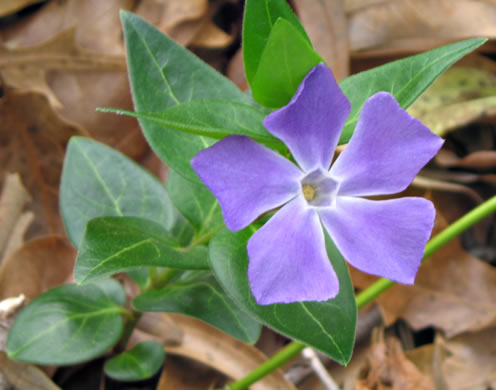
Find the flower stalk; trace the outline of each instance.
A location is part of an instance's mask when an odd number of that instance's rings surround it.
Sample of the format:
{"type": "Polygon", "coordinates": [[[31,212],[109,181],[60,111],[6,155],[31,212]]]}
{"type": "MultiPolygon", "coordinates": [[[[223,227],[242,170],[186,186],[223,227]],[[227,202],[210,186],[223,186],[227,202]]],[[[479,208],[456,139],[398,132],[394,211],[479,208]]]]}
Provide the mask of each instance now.
{"type": "MultiPolygon", "coordinates": [[[[423,260],[427,259],[431,255],[451,240],[484,218],[496,212],[496,197],[495,195],[460,218],[434,237],[427,243],[423,260]]],[[[292,342],[265,362],[243,378],[226,387],[227,390],[242,390],[279,368],[296,356],[305,348],[304,344],[297,342],[292,342]]],[[[381,278],[356,296],[356,300],[357,308],[360,309],[372,301],[382,293],[395,284],[395,283],[387,279],[381,278]]]]}

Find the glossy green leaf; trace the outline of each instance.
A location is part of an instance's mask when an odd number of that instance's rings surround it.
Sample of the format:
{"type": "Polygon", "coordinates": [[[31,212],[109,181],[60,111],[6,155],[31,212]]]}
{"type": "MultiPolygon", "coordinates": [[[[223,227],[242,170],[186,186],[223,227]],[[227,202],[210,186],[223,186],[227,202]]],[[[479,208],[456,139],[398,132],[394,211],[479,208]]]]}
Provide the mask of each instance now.
{"type": "Polygon", "coordinates": [[[205,185],[192,182],[184,178],[170,169],[168,177],[168,190],[172,201],[177,208],[193,226],[196,232],[195,238],[200,239],[211,234],[219,229],[224,223],[222,213],[218,201],[207,188],[205,185]]]}
{"type": "Polygon", "coordinates": [[[247,0],[245,3],[245,8],[243,24],[243,56],[246,76],[248,81],[251,85],[259,65],[260,59],[268,40],[271,31],[278,18],[282,18],[290,22],[306,41],[311,43],[303,27],[289,6],[286,0],[247,0]]]}
{"type": "Polygon", "coordinates": [[[207,250],[203,247],[184,248],[160,225],[150,220],[134,217],[102,217],[91,220],[87,225],[79,250],[74,272],[76,282],[81,283],[86,283],[103,278],[109,275],[141,267],[167,267],[185,269],[208,269],[207,250]]]}
{"type": "Polygon", "coordinates": [[[488,39],[482,38],[476,38],[448,45],[400,60],[395,61],[349,77],[341,82],[340,86],[345,94],[350,99],[352,106],[351,112],[340,139],[340,143],[348,142],[352,135],[362,107],[365,101],[376,92],[383,91],[391,93],[403,108],[409,107],[426,88],[435,81],[437,77],[455,62],[484,43],[488,39]]]}
{"type": "Polygon", "coordinates": [[[260,324],[237,306],[232,300],[222,289],[211,272],[194,271],[186,274],[172,284],[161,290],[149,291],[137,297],[133,302],[133,306],[140,311],[174,312],[184,314],[198,318],[243,341],[250,343],[256,342],[259,336],[261,328],[260,324]]]}
{"type": "Polygon", "coordinates": [[[169,198],[166,188],[148,172],[119,152],[105,145],[87,138],[79,137],[72,137],[67,148],[61,180],[60,206],[67,232],[75,246],[79,245],[87,222],[93,218],[103,216],[137,216],[150,219],[160,224],[166,229],[181,237],[186,241],[191,237],[192,231],[181,215],[176,211],[169,198]]]}
{"type": "MultiPolygon", "coordinates": [[[[129,75],[136,112],[158,112],[191,100],[212,99],[228,100],[249,103],[249,99],[232,83],[226,78],[148,23],[133,14],[122,11],[121,16],[126,43],[129,75]]],[[[140,120],[141,127],[151,147],[164,162],[182,175],[194,181],[200,181],[189,164],[190,160],[201,150],[215,142],[212,138],[179,132],[173,128],[165,128],[149,121],[140,120]]]]}
{"type": "MultiPolygon", "coordinates": [[[[263,306],[256,304],[250,291],[247,276],[248,259],[246,245],[251,233],[249,228],[239,232],[233,233],[224,228],[213,237],[210,243],[210,261],[212,269],[220,283],[238,305],[260,321],[277,331],[293,339],[298,340],[323,352],[341,364],[346,364],[350,360],[354,342],[357,312],[353,288],[345,262],[330,239],[326,237],[327,251],[340,282],[340,292],[335,299],[323,302],[303,302],[288,304],[278,304],[263,306]]],[[[270,272],[270,264],[267,264],[267,272],[270,272]]]]}
{"type": "Polygon", "coordinates": [[[312,68],[324,60],[315,52],[310,44],[290,22],[280,18],[275,22],[262,55],[251,86],[253,95],[256,101],[265,106],[277,108],[287,104],[296,92],[300,83],[312,68]]]}
{"type": "Polygon", "coordinates": [[[104,370],[106,375],[118,381],[138,381],[150,378],[156,374],[162,368],[165,358],[164,348],[160,343],[153,341],[146,341],[136,345],[135,347],[116,356],[110,359],[105,363],[104,370]]]}
{"type": "Polygon", "coordinates": [[[122,313],[124,312],[125,295],[122,286],[116,280],[108,279],[88,286],[78,286],[74,284],[65,285],[49,290],[32,301],[18,316],[8,335],[7,346],[8,356],[13,359],[32,363],[48,365],[64,365],[73,364],[89,360],[103,353],[114,345],[120,337],[123,329],[122,313]]]}
{"type": "Polygon", "coordinates": [[[197,136],[203,136],[218,139],[231,135],[247,135],[256,141],[267,145],[284,147],[282,143],[268,132],[263,125],[265,114],[251,105],[228,101],[214,100],[195,100],[171,107],[164,111],[147,113],[105,108],[100,111],[132,116],[167,128],[197,136]]]}

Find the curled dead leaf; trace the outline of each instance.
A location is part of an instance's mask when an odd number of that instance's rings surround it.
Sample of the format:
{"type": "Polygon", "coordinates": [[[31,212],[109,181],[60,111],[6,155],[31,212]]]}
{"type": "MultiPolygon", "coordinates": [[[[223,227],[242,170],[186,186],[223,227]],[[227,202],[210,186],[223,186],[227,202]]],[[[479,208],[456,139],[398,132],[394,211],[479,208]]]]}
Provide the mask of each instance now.
{"type": "MultiPolygon", "coordinates": [[[[267,358],[263,353],[253,346],[240,341],[197,319],[178,314],[161,314],[155,313],[153,321],[148,321],[145,327],[138,323],[138,329],[143,331],[137,335],[143,339],[152,338],[164,343],[167,352],[191,358],[217,370],[231,378],[240,379],[264,362],[267,358]],[[172,320],[183,333],[181,341],[178,345],[167,345],[163,338],[168,336],[164,332],[162,322],[172,320]]],[[[297,390],[292,383],[285,379],[281,371],[277,370],[272,373],[250,387],[254,390],[297,390]]],[[[145,313],[143,317],[153,314],[145,313]]]]}

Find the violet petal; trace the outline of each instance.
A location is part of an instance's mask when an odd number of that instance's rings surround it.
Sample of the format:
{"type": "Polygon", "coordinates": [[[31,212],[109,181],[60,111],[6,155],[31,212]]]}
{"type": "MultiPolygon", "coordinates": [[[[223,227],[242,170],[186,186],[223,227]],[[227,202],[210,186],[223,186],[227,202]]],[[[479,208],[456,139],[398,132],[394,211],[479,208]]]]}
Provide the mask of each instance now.
{"type": "Polygon", "coordinates": [[[324,301],[335,297],[339,290],[339,282],[326,253],[324,233],[315,209],[308,207],[302,196],[298,196],[283,207],[262,227],[250,238],[247,247],[249,258],[248,276],[251,289],[257,303],[263,305],[278,303],[289,303],[297,301],[324,301]]]}
{"type": "Polygon", "coordinates": [[[263,213],[288,201],[301,191],[299,182],[302,172],[288,160],[271,150],[258,144],[247,136],[227,136],[210,147],[199,152],[191,161],[192,167],[201,179],[219,201],[226,225],[231,231],[237,231],[247,226],[263,213]]]}
{"type": "Polygon", "coordinates": [[[351,196],[367,196],[392,194],[404,190],[412,181],[421,168],[437,153],[444,141],[438,136],[434,134],[418,120],[414,118],[401,108],[391,94],[384,92],[379,92],[368,99],[363,106],[355,131],[348,145],[338,158],[331,168],[330,174],[341,181],[340,194],[351,196]]]}
{"type": "Polygon", "coordinates": [[[348,262],[355,267],[364,272],[384,277],[394,281],[406,284],[413,284],[416,274],[424,253],[424,249],[432,231],[435,214],[435,210],[431,202],[423,198],[410,197],[388,200],[376,201],[352,197],[337,197],[336,202],[336,208],[320,209],[319,214],[324,225],[337,247],[348,262]]]}
{"type": "Polygon", "coordinates": [[[287,105],[267,116],[264,121],[264,125],[270,133],[279,138],[287,145],[296,161],[303,170],[309,172],[317,168],[328,170],[342,129],[350,112],[350,103],[337,84],[331,71],[325,64],[319,64],[310,71],[300,85],[295,95],[287,105]]]}

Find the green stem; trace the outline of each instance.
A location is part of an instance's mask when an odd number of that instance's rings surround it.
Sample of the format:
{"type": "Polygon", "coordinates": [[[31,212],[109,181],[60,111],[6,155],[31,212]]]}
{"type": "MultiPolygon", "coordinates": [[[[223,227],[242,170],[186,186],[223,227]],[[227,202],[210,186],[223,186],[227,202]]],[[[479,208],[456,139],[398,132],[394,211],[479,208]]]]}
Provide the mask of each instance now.
{"type": "MultiPolygon", "coordinates": [[[[496,196],[492,197],[453,223],[429,241],[426,246],[424,256],[424,260],[452,239],[475,224],[477,222],[496,211],[496,196]]],[[[243,378],[231,384],[227,389],[232,390],[242,390],[274,371],[296,356],[305,348],[304,344],[297,342],[292,342],[276,354],[243,378]]],[[[392,286],[395,282],[382,278],[357,295],[356,300],[357,308],[361,308],[372,301],[383,292],[392,286]]]]}
{"type": "Polygon", "coordinates": [[[156,290],[160,289],[164,287],[177,275],[182,272],[184,271],[180,269],[172,269],[172,268],[164,271],[157,277],[156,277],[154,282],[150,289],[156,290]]]}

